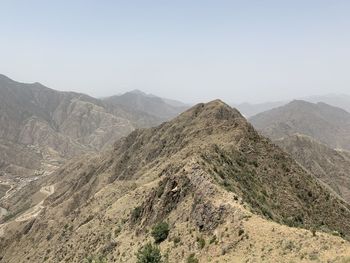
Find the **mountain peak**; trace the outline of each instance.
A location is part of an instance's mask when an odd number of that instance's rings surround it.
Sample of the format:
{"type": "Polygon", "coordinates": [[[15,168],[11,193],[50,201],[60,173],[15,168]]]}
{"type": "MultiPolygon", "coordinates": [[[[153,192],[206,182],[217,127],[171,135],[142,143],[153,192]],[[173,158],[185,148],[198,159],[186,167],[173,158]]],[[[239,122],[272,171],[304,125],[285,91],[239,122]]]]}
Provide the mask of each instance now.
{"type": "Polygon", "coordinates": [[[146,93],[138,89],[134,89],[134,90],[129,91],[129,93],[139,94],[144,95],[146,95],[146,93]]]}
{"type": "Polygon", "coordinates": [[[297,100],[293,100],[286,105],[295,106],[310,106],[315,104],[308,102],[304,100],[299,100],[295,99],[297,100]]]}
{"type": "Polygon", "coordinates": [[[194,106],[179,116],[186,116],[188,117],[201,119],[208,120],[212,120],[214,119],[219,120],[240,119],[244,119],[244,118],[240,113],[239,111],[231,107],[222,101],[218,99],[205,103],[200,103],[194,106]]]}

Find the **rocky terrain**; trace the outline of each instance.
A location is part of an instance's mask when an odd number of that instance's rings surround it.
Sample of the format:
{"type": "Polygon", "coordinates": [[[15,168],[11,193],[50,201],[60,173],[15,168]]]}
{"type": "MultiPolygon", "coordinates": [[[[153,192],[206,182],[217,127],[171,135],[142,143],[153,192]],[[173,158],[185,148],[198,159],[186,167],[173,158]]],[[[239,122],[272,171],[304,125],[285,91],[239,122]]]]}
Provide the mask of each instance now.
{"type": "Polygon", "coordinates": [[[148,127],[156,125],[168,118],[176,116],[183,109],[166,104],[161,98],[155,97],[150,98],[144,93],[132,93],[99,100],[86,95],[72,92],[61,92],[50,89],[38,83],[28,84],[16,82],[1,74],[0,77],[0,172],[20,176],[29,176],[47,169],[44,165],[59,166],[67,159],[88,152],[96,152],[110,146],[114,142],[139,127],[148,127]],[[148,107],[152,99],[152,107],[161,109],[159,116],[155,110],[148,114],[148,107]],[[138,107],[130,102],[133,100],[137,101],[138,107]],[[163,110],[167,107],[168,111],[163,110]]]}
{"type": "Polygon", "coordinates": [[[331,106],[324,103],[319,103],[315,104],[304,101],[294,101],[284,106],[280,107],[255,115],[249,119],[256,129],[258,129],[264,135],[274,140],[278,139],[298,133],[306,135],[311,137],[322,143],[327,145],[331,148],[336,148],[350,150],[350,113],[342,109],[331,106]]]}
{"type": "Polygon", "coordinates": [[[90,154],[70,162],[52,174],[27,186],[22,192],[29,205],[26,209],[9,209],[10,215],[0,227],[0,262],[91,262],[95,258],[112,262],[136,262],[136,252],[149,242],[157,242],[164,260],[175,262],[348,262],[350,254],[350,205],[343,200],[287,154],[269,140],[259,135],[238,111],[217,100],[206,104],[199,104],[170,121],[150,129],[138,129],[115,143],[113,149],[108,149],[100,154],[90,154]]]}
{"type": "Polygon", "coordinates": [[[275,141],[282,149],[291,154],[292,157],[307,170],[333,189],[338,195],[348,202],[350,202],[350,152],[342,150],[331,149],[326,145],[321,143],[310,137],[303,135],[298,134],[291,136],[275,141]]]}

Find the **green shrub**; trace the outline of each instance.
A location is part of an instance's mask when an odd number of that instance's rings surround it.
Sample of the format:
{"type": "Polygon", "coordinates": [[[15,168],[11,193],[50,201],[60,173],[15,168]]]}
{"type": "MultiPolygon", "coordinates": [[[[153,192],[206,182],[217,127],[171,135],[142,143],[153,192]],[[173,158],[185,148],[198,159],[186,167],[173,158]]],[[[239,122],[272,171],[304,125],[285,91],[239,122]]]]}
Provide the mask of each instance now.
{"type": "Polygon", "coordinates": [[[210,240],[209,242],[210,244],[215,243],[217,242],[217,238],[216,235],[213,235],[213,236],[210,240]]]}
{"type": "Polygon", "coordinates": [[[181,242],[181,238],[177,236],[178,237],[175,237],[173,241],[175,245],[181,242]]]}
{"type": "Polygon", "coordinates": [[[197,237],[197,242],[200,249],[203,249],[205,246],[206,242],[204,238],[202,237],[198,238],[197,237]]]}
{"type": "Polygon", "coordinates": [[[142,210],[140,206],[138,206],[134,208],[131,215],[132,217],[135,221],[138,220],[141,216],[142,210]]]}
{"type": "Polygon", "coordinates": [[[89,263],[107,263],[107,259],[105,257],[101,256],[91,256],[87,257],[84,261],[84,262],[89,263]]]}
{"type": "Polygon", "coordinates": [[[199,263],[199,260],[196,258],[194,253],[193,253],[189,255],[186,262],[189,263],[199,263]]]}
{"type": "Polygon", "coordinates": [[[147,244],[138,250],[137,257],[137,263],[161,263],[162,261],[162,256],[160,250],[156,245],[152,245],[151,243],[147,243],[147,244]]]}
{"type": "Polygon", "coordinates": [[[165,240],[167,239],[169,232],[169,227],[168,223],[164,222],[160,222],[162,223],[159,223],[153,227],[151,234],[155,240],[155,243],[160,243],[165,240]]]}

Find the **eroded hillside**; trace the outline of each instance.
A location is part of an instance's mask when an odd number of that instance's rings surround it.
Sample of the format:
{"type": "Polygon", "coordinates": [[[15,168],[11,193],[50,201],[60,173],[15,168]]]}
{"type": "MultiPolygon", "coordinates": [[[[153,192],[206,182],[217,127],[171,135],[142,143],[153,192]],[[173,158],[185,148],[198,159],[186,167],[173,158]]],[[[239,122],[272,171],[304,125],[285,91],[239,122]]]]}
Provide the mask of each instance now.
{"type": "Polygon", "coordinates": [[[350,202],[350,153],[346,151],[332,149],[324,144],[318,142],[312,138],[301,134],[297,134],[276,141],[276,143],[296,160],[305,168],[330,187],[338,194],[348,202],[350,202]]]}

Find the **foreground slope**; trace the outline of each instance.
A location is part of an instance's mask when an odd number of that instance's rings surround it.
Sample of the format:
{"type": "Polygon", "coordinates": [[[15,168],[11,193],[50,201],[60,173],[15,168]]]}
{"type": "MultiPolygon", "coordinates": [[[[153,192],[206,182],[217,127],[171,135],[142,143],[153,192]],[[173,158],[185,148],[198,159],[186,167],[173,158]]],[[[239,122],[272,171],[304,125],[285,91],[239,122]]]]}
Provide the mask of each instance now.
{"type": "Polygon", "coordinates": [[[135,253],[143,244],[152,239],[149,231],[157,222],[166,221],[170,224],[170,235],[160,246],[162,253],[168,256],[170,262],[182,262],[192,253],[202,262],[233,262],[261,261],[268,262],[307,262],[314,260],[341,262],[350,254],[350,244],[340,237],[350,237],[350,207],[325,187],[312,175],[307,172],[281,150],[256,132],[238,112],[220,101],[197,105],[173,120],[151,129],[137,130],[115,144],[113,150],[68,164],[51,177],[46,178],[46,187],[52,186],[55,191],[48,196],[40,213],[31,217],[18,214],[27,221],[13,219],[0,226],[3,236],[0,243],[0,256],[3,262],[80,262],[90,256],[100,255],[112,262],[136,262],[135,253]],[[315,236],[307,229],[319,230],[315,236]],[[290,227],[297,226],[305,229],[290,227]]]}
{"type": "Polygon", "coordinates": [[[250,118],[250,122],[265,135],[272,139],[279,139],[286,136],[292,135],[296,133],[308,135],[332,148],[340,148],[350,150],[350,113],[342,109],[331,106],[324,103],[319,103],[315,104],[304,101],[294,101],[286,105],[264,112],[250,118]]]}

